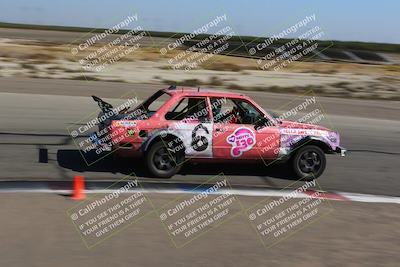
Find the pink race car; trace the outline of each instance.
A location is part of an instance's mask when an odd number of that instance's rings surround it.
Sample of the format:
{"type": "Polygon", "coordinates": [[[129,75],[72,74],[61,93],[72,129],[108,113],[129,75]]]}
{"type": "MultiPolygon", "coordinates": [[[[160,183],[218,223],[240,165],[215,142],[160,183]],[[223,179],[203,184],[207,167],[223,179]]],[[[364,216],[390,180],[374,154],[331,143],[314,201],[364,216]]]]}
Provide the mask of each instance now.
{"type": "MultiPolygon", "coordinates": [[[[325,153],[339,153],[344,157],[346,150],[339,146],[339,134],[321,126],[282,120],[265,111],[251,99],[241,94],[228,92],[212,91],[196,88],[178,88],[172,86],[167,89],[163,89],[158,91],[133,110],[124,110],[108,120],[100,122],[100,131],[106,130],[111,137],[107,145],[115,151],[116,155],[144,157],[147,168],[153,176],[166,178],[172,176],[179,171],[183,163],[188,159],[199,161],[261,161],[269,163],[277,161],[283,161],[289,163],[297,176],[304,179],[313,179],[319,177],[324,171],[326,164],[325,153]]],[[[93,96],[101,108],[103,114],[111,110],[112,106],[97,97],[93,96]]]]}

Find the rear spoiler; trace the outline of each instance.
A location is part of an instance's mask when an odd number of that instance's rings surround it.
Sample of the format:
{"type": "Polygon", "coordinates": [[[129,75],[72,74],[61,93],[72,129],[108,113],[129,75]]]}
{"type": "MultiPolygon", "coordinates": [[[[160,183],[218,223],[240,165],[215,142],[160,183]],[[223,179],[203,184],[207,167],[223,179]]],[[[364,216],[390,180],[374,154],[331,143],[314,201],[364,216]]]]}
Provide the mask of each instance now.
{"type": "Polygon", "coordinates": [[[103,112],[107,112],[112,110],[113,108],[114,107],[110,104],[106,102],[100,98],[96,96],[92,95],[93,100],[97,102],[98,105],[103,112]]]}

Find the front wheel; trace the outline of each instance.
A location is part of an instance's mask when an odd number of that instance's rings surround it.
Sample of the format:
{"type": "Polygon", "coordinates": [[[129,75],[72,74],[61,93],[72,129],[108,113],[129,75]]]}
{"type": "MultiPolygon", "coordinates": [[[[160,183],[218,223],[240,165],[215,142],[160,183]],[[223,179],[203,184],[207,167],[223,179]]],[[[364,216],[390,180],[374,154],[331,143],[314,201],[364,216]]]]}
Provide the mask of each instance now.
{"type": "Polygon", "coordinates": [[[317,178],[324,172],[326,165],[326,158],[324,153],[319,147],[312,145],[306,145],[297,150],[292,159],[292,166],[294,171],[298,178],[302,178],[304,180],[312,180],[317,178]]]}
{"type": "Polygon", "coordinates": [[[161,178],[170,178],[180,170],[183,160],[183,158],[180,153],[175,153],[171,150],[169,150],[164,142],[157,142],[151,146],[147,153],[145,158],[147,167],[150,173],[156,177],[161,178]]]}

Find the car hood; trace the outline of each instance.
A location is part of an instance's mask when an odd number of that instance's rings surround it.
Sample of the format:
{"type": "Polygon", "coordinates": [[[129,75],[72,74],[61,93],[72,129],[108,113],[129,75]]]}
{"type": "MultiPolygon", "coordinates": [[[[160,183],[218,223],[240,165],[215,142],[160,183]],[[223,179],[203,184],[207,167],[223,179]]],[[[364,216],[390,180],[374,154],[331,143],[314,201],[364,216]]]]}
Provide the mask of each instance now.
{"type": "Polygon", "coordinates": [[[286,120],[282,120],[280,126],[280,131],[281,135],[285,138],[287,143],[291,144],[293,140],[291,139],[300,140],[305,137],[315,137],[322,140],[331,146],[333,150],[339,145],[340,141],[340,137],[338,133],[325,127],[317,125],[297,122],[286,120]]]}
{"type": "Polygon", "coordinates": [[[331,130],[325,127],[313,124],[302,123],[288,120],[282,120],[280,125],[278,125],[282,128],[291,129],[310,129],[327,131],[331,131],[331,130]]]}

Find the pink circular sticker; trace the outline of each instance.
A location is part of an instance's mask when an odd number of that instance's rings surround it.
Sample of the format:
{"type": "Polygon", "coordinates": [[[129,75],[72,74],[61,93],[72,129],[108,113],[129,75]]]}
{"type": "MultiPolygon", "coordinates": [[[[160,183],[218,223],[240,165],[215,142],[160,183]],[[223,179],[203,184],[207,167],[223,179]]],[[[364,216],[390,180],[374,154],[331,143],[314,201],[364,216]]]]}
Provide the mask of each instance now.
{"type": "Polygon", "coordinates": [[[227,142],[232,145],[231,152],[231,156],[234,157],[239,157],[244,153],[242,152],[248,151],[255,145],[256,141],[255,135],[253,131],[250,129],[246,127],[241,127],[237,129],[236,128],[235,132],[227,137],[227,142]]]}

